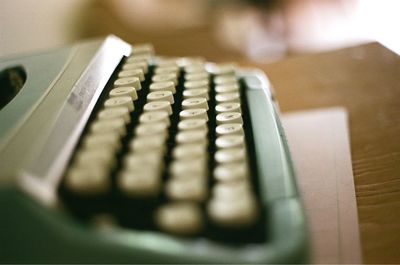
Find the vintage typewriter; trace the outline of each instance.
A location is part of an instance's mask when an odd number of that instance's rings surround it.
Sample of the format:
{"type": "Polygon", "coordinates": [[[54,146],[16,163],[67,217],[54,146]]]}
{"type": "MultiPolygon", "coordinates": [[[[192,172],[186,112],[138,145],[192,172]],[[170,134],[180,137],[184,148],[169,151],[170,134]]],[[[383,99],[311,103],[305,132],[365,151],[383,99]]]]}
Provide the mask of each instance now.
{"type": "Polygon", "coordinates": [[[152,46],[146,44],[130,45],[116,37],[110,36],[43,53],[0,59],[1,100],[0,123],[0,262],[17,262],[176,263],[288,263],[308,261],[308,241],[304,213],[276,103],[266,76],[259,70],[243,69],[230,64],[213,64],[198,58],[168,58],[155,56],[152,46]]]}

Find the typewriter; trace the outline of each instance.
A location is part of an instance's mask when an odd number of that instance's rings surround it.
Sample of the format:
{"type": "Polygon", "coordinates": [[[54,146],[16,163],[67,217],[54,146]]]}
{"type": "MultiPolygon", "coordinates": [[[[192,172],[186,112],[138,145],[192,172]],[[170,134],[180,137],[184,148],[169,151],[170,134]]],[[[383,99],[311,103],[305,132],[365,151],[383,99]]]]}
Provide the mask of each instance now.
{"type": "Polygon", "coordinates": [[[113,35],[42,53],[0,59],[1,104],[0,119],[0,261],[8,263],[22,262],[63,263],[303,263],[308,261],[308,236],[304,213],[283,129],[280,123],[277,105],[266,76],[259,70],[242,68],[231,64],[214,64],[198,58],[168,58],[155,55],[152,46],[145,44],[131,45],[113,35]]]}

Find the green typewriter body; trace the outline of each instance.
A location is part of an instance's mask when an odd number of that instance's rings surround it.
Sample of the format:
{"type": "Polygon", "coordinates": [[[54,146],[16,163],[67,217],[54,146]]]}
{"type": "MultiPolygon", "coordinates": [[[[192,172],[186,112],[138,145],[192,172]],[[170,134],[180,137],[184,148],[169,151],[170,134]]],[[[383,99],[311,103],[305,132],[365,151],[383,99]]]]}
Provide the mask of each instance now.
{"type": "Polygon", "coordinates": [[[84,42],[72,46],[38,54],[0,59],[2,107],[0,117],[0,262],[51,263],[279,263],[303,263],[308,261],[309,251],[305,217],[284,133],[279,121],[279,115],[268,80],[261,71],[203,62],[199,59],[154,57],[151,48],[145,45],[132,46],[112,35],[104,39],[84,42]]]}

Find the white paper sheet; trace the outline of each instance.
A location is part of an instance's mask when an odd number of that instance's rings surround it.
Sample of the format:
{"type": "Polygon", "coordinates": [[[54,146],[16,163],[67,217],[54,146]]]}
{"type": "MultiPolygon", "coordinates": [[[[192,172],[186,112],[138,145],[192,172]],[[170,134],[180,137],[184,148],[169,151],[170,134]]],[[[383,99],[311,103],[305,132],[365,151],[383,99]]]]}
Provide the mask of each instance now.
{"type": "Polygon", "coordinates": [[[347,120],[347,111],[343,108],[330,108],[284,114],[282,120],[288,140],[298,179],[299,186],[305,207],[311,235],[312,257],[312,263],[350,263],[357,264],[362,263],[357,209],[349,143],[347,120]]]}

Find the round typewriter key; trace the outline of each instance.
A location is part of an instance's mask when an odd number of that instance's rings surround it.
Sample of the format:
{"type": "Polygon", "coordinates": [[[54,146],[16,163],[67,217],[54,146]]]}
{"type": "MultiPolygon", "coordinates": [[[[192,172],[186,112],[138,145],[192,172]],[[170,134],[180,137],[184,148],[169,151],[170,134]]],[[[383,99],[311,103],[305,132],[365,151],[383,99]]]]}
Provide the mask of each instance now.
{"type": "Polygon", "coordinates": [[[222,64],[220,65],[216,65],[212,67],[211,72],[214,74],[218,76],[227,75],[234,75],[235,73],[235,66],[231,64],[222,64]]]}
{"type": "Polygon", "coordinates": [[[121,118],[126,122],[124,123],[129,123],[130,121],[130,117],[128,108],[124,107],[116,107],[114,108],[106,108],[99,112],[98,117],[101,120],[108,120],[112,119],[121,118]]]}
{"type": "Polygon", "coordinates": [[[216,167],[214,171],[214,175],[215,179],[216,179],[223,182],[228,181],[234,181],[244,179],[248,179],[249,177],[249,172],[248,168],[247,163],[243,162],[240,162],[236,163],[222,164],[216,167]]]}
{"type": "Polygon", "coordinates": [[[152,81],[155,83],[160,82],[173,82],[175,87],[177,84],[177,74],[157,74],[152,77],[152,81]]]}
{"type": "Polygon", "coordinates": [[[204,109],[208,110],[207,98],[190,98],[182,101],[182,106],[183,110],[190,109],[204,109]]]}
{"type": "Polygon", "coordinates": [[[151,92],[160,91],[171,91],[174,95],[176,91],[174,82],[170,81],[165,81],[167,82],[160,82],[152,83],[149,88],[151,92]]]}
{"type": "Polygon", "coordinates": [[[108,149],[113,151],[118,149],[121,147],[120,138],[118,134],[114,133],[107,133],[105,134],[91,134],[87,135],[84,139],[84,148],[89,149],[108,149]]]}
{"type": "Polygon", "coordinates": [[[241,227],[245,227],[249,226],[253,224],[257,221],[258,217],[258,209],[256,201],[252,196],[248,198],[242,198],[234,200],[230,200],[218,199],[215,198],[210,201],[207,208],[207,211],[210,218],[214,223],[222,226],[235,228],[241,227]]]}
{"type": "Polygon", "coordinates": [[[115,163],[114,152],[109,151],[111,150],[96,148],[98,149],[86,149],[78,151],[74,160],[75,164],[80,166],[81,167],[85,167],[102,168],[105,170],[110,169],[115,163]]]}
{"type": "Polygon", "coordinates": [[[240,103],[240,96],[238,92],[234,92],[230,93],[218,93],[215,97],[215,99],[218,105],[220,103],[231,102],[236,102],[240,103]]]}
{"type": "Polygon", "coordinates": [[[193,81],[204,80],[208,80],[209,78],[209,74],[206,72],[201,72],[199,73],[186,74],[185,76],[185,80],[188,81],[193,81]]]}
{"type": "Polygon", "coordinates": [[[207,121],[204,119],[189,119],[187,120],[183,120],[178,123],[178,129],[183,131],[188,130],[195,130],[208,132],[207,121]]]}
{"type": "Polygon", "coordinates": [[[228,84],[237,84],[238,80],[237,79],[234,75],[224,75],[220,76],[216,76],[214,79],[214,83],[217,85],[228,84]]]}
{"type": "Polygon", "coordinates": [[[172,108],[170,102],[166,101],[153,101],[155,102],[150,102],[145,104],[143,108],[143,109],[145,112],[154,111],[164,111],[168,113],[170,116],[172,113],[172,108]]]}
{"type": "Polygon", "coordinates": [[[145,124],[140,124],[135,128],[136,136],[146,136],[159,135],[163,137],[164,138],[166,138],[167,134],[167,130],[168,128],[166,124],[164,123],[149,123],[145,124]]]}
{"type": "Polygon", "coordinates": [[[204,65],[202,64],[193,64],[195,65],[191,64],[193,65],[186,66],[184,69],[187,74],[191,74],[206,73],[208,74],[206,70],[204,65]]]}
{"type": "Polygon", "coordinates": [[[203,158],[205,161],[207,157],[206,147],[205,145],[200,143],[201,144],[188,144],[178,145],[174,147],[172,153],[174,158],[177,159],[186,159],[203,158]]]}
{"type": "Polygon", "coordinates": [[[216,128],[216,132],[218,136],[227,135],[237,134],[238,135],[244,135],[242,124],[234,123],[230,124],[226,124],[218,125],[216,128]]]}
{"type": "Polygon", "coordinates": [[[209,89],[203,88],[195,88],[197,89],[193,89],[185,90],[183,92],[183,97],[184,99],[195,98],[199,98],[197,97],[209,99],[208,90],[209,89]]]}
{"type": "Polygon", "coordinates": [[[184,110],[179,113],[179,116],[181,120],[194,119],[205,119],[207,122],[208,120],[207,110],[202,108],[200,109],[192,109],[184,110]]]}
{"type": "Polygon", "coordinates": [[[202,161],[201,159],[197,159],[196,157],[192,158],[188,157],[190,158],[179,159],[175,160],[170,164],[169,171],[171,175],[175,178],[186,177],[194,175],[199,176],[204,176],[204,179],[207,175],[207,172],[208,168],[206,168],[206,160],[202,161]]]}
{"type": "Polygon", "coordinates": [[[207,145],[207,133],[203,131],[181,131],[183,132],[179,132],[176,136],[176,142],[179,144],[194,144],[194,143],[207,145]]]}
{"type": "Polygon", "coordinates": [[[132,98],[127,96],[122,96],[124,97],[112,97],[106,100],[104,104],[105,107],[108,108],[120,107],[124,107],[128,108],[129,111],[133,111],[134,109],[132,98]]]}
{"type": "Polygon", "coordinates": [[[141,69],[145,75],[146,74],[148,73],[148,63],[144,61],[140,61],[140,62],[127,63],[123,65],[122,69],[125,70],[141,69]]]}
{"type": "Polygon", "coordinates": [[[137,62],[144,63],[142,62],[146,63],[152,58],[151,54],[141,54],[137,55],[131,55],[131,56],[127,58],[126,62],[127,64],[132,63],[139,63],[137,62]]]}
{"type": "Polygon", "coordinates": [[[184,82],[184,85],[185,89],[192,89],[208,87],[209,83],[209,79],[201,79],[203,80],[189,81],[184,82]]]}
{"type": "Polygon", "coordinates": [[[224,93],[239,92],[239,85],[236,83],[229,83],[231,84],[226,84],[216,85],[215,90],[218,93],[224,93]]]}
{"type": "Polygon", "coordinates": [[[136,90],[134,87],[118,87],[113,89],[109,92],[109,96],[112,97],[116,97],[127,96],[131,98],[133,99],[131,100],[135,100],[138,98],[136,90]]]}
{"type": "Polygon", "coordinates": [[[197,204],[189,202],[173,202],[171,203],[165,204],[158,208],[155,215],[155,222],[160,229],[169,233],[181,235],[193,235],[198,233],[202,230],[203,224],[203,219],[202,212],[200,208],[197,204]]]}
{"type": "Polygon", "coordinates": [[[206,182],[204,178],[200,176],[196,177],[193,173],[192,176],[184,178],[172,178],[167,181],[165,188],[165,192],[168,198],[175,200],[180,200],[201,202],[205,200],[207,196],[207,187],[206,182]]]}
{"type": "Polygon", "coordinates": [[[129,77],[135,77],[139,78],[140,81],[144,81],[145,77],[142,69],[134,69],[130,70],[125,70],[118,73],[118,77],[120,78],[129,77]]]}
{"type": "Polygon", "coordinates": [[[170,125],[169,115],[167,112],[163,111],[153,111],[149,112],[146,112],[141,114],[139,118],[139,121],[144,124],[149,123],[163,123],[167,126],[169,127],[170,125]]]}
{"type": "Polygon", "coordinates": [[[153,151],[149,152],[137,154],[131,152],[127,154],[124,158],[124,167],[125,169],[134,170],[144,168],[151,168],[155,170],[159,173],[161,174],[162,171],[164,166],[163,159],[163,155],[161,152],[153,151]]]}
{"type": "Polygon", "coordinates": [[[244,136],[242,135],[226,135],[218,137],[217,136],[216,143],[217,148],[227,148],[240,147],[244,147],[244,136]]]}
{"type": "Polygon", "coordinates": [[[212,190],[212,194],[213,198],[224,200],[238,200],[238,199],[251,197],[253,196],[253,192],[251,188],[250,183],[247,179],[237,179],[239,180],[233,181],[217,182],[214,186],[212,190]]]}
{"type": "Polygon", "coordinates": [[[226,148],[228,149],[223,149],[216,152],[215,155],[215,160],[219,163],[229,163],[245,161],[246,157],[246,150],[243,148],[226,148]]]}
{"type": "Polygon", "coordinates": [[[120,78],[115,81],[114,84],[115,87],[129,86],[134,87],[137,91],[140,90],[141,90],[141,84],[139,78],[135,77],[126,77],[124,78],[120,78]]]}
{"type": "Polygon", "coordinates": [[[146,43],[142,43],[144,44],[137,44],[132,46],[132,55],[147,54],[154,54],[154,48],[152,44],[146,43]]]}
{"type": "Polygon", "coordinates": [[[227,112],[241,112],[241,107],[240,103],[234,102],[229,102],[225,103],[221,103],[217,105],[216,105],[215,109],[218,114],[220,113],[227,112]]]}
{"type": "Polygon", "coordinates": [[[65,183],[68,189],[74,192],[80,193],[83,195],[88,195],[101,194],[106,192],[110,189],[111,182],[107,171],[105,171],[100,168],[90,168],[72,167],[68,172],[66,176],[65,183]]]}
{"type": "Polygon", "coordinates": [[[117,119],[109,120],[96,121],[92,124],[91,128],[91,132],[95,134],[109,133],[113,132],[118,133],[119,136],[122,136],[126,134],[126,129],[124,120],[120,118],[117,119]]]}
{"type": "Polygon", "coordinates": [[[156,91],[154,92],[150,92],[147,96],[147,100],[148,102],[161,101],[167,101],[171,104],[175,103],[174,102],[174,98],[173,95],[171,91],[156,91]]]}
{"type": "Polygon", "coordinates": [[[218,125],[222,124],[233,123],[243,124],[242,116],[241,113],[237,112],[223,112],[225,113],[221,113],[216,116],[216,121],[218,125]]]}
{"type": "Polygon", "coordinates": [[[175,66],[173,65],[171,66],[157,67],[155,70],[155,74],[171,74],[171,73],[176,75],[178,74],[180,70],[178,66],[175,66]]]}
{"type": "Polygon", "coordinates": [[[149,197],[158,195],[160,191],[161,185],[161,178],[159,172],[153,168],[145,168],[137,168],[130,170],[125,170],[118,175],[117,180],[117,184],[119,188],[125,195],[143,197],[149,197]]]}
{"type": "Polygon", "coordinates": [[[165,138],[159,135],[152,135],[154,136],[137,137],[132,140],[130,144],[130,148],[132,149],[134,153],[142,153],[152,151],[157,151],[163,153],[164,153],[165,149],[165,138]]]}

